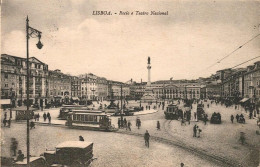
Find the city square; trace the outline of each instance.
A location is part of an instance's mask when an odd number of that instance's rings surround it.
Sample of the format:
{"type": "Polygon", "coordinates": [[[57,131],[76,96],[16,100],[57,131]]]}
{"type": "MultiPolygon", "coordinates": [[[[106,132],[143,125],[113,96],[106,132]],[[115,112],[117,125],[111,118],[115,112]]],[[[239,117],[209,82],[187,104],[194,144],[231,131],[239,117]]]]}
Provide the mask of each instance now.
{"type": "Polygon", "coordinates": [[[1,83],[1,166],[28,167],[53,167],[114,166],[118,167],[139,166],[163,167],[178,166],[182,167],[199,166],[211,167],[219,166],[258,167],[260,160],[260,47],[260,26],[258,14],[260,3],[256,1],[244,2],[231,1],[193,2],[193,0],[185,2],[173,1],[136,2],[132,4],[130,1],[114,3],[105,1],[100,2],[88,1],[26,1],[20,2],[16,0],[12,2],[4,1],[2,8],[2,22],[1,83]],[[19,5],[22,9],[16,10],[19,5]]]}

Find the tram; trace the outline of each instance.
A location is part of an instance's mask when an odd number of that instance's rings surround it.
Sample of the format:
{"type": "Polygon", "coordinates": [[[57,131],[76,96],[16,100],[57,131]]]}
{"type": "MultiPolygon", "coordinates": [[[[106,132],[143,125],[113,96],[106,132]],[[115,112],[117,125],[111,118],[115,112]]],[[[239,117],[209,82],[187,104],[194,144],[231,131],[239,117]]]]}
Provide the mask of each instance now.
{"type": "Polygon", "coordinates": [[[168,105],[165,112],[164,112],[166,120],[167,119],[174,119],[178,120],[178,118],[183,116],[183,114],[182,110],[180,110],[176,104],[172,104],[168,105]]]}
{"type": "Polygon", "coordinates": [[[63,105],[61,109],[60,108],[60,112],[58,118],[62,120],[66,120],[67,119],[68,113],[72,112],[72,110],[82,109],[86,110],[90,110],[89,109],[87,106],[83,105],[63,105]]]}
{"type": "Polygon", "coordinates": [[[89,110],[74,110],[70,113],[68,113],[68,116],[67,121],[65,125],[69,127],[70,128],[74,128],[90,130],[105,131],[116,131],[117,129],[111,124],[111,120],[110,116],[101,111],[89,110]]]}
{"type": "Polygon", "coordinates": [[[29,108],[28,112],[26,107],[19,107],[12,110],[15,111],[15,120],[22,120],[33,119],[34,113],[35,110],[37,110],[33,108],[29,108]]]}

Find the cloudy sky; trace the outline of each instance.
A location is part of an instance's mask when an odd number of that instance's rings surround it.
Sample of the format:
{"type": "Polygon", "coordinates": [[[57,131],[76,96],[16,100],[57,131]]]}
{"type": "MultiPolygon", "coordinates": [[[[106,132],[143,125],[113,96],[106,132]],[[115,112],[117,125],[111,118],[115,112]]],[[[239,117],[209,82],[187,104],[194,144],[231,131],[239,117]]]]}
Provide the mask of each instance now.
{"type": "MultiPolygon", "coordinates": [[[[249,59],[260,55],[260,35],[226,59],[211,68],[207,68],[255,36],[260,33],[260,1],[216,0],[196,0],[192,1],[184,0],[115,0],[111,1],[105,0],[30,0],[2,0],[2,53],[10,54],[15,56],[26,57],[25,21],[28,14],[31,27],[42,31],[43,49],[39,50],[34,46],[38,42],[36,38],[30,38],[30,55],[35,57],[49,65],[49,69],[59,69],[66,73],[76,75],[90,72],[114,80],[127,81],[132,78],[138,82],[143,77],[143,81],[147,81],[147,71],[146,67],[147,57],[151,56],[152,70],[152,80],[172,79],[191,79],[210,76],[218,70],[234,66],[249,59]],[[122,16],[113,14],[112,16],[97,16],[91,14],[97,10],[107,10],[117,13],[121,11],[168,11],[169,16],[122,16]]],[[[245,66],[253,63],[254,61],[243,65],[245,66]]]]}

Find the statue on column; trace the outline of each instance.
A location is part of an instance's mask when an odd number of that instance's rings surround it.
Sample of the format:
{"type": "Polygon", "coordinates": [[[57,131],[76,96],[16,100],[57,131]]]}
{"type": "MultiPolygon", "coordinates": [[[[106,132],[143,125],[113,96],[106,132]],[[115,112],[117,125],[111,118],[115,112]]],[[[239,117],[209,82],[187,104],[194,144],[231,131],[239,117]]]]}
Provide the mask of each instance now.
{"type": "Polygon", "coordinates": [[[150,57],[148,57],[148,64],[150,64],[150,57]]]}

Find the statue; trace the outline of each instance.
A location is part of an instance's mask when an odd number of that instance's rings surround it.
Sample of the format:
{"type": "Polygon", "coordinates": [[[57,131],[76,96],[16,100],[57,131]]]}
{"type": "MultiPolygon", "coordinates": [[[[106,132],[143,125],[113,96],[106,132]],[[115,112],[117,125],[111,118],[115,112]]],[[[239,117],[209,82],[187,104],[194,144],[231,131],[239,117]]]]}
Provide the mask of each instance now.
{"type": "Polygon", "coordinates": [[[148,64],[150,64],[150,57],[148,57],[148,64]]]}

